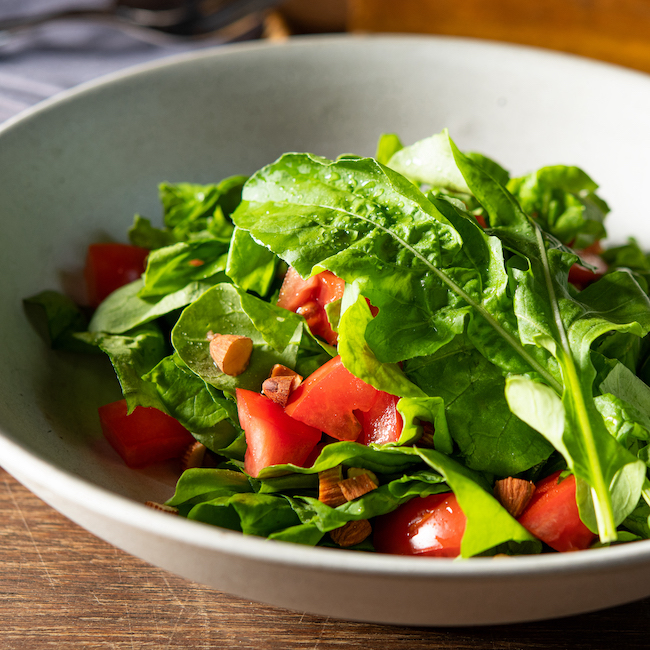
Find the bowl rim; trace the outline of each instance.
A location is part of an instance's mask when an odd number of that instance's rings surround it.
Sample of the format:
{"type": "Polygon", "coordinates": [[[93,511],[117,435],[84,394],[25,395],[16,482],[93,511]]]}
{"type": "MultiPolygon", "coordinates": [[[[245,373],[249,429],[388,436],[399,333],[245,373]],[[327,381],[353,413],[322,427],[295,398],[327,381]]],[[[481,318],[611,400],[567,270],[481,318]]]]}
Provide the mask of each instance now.
{"type": "MultiPolygon", "coordinates": [[[[347,553],[335,548],[314,547],[251,536],[178,517],[171,517],[57,467],[0,429],[0,458],[7,471],[27,483],[47,490],[82,508],[103,513],[112,520],[145,532],[162,536],[208,550],[279,565],[354,574],[425,579],[455,579],[500,578],[542,575],[591,573],[650,563],[650,539],[605,548],[593,549],[586,553],[562,553],[512,557],[507,561],[496,562],[491,558],[473,558],[469,561],[439,558],[433,563],[422,558],[368,553],[347,553]]],[[[293,37],[283,42],[247,42],[216,46],[168,56],[111,73],[62,91],[8,119],[0,125],[0,139],[7,132],[24,124],[44,113],[95,90],[141,75],[155,74],[158,70],[217,57],[225,57],[277,48],[327,47],[344,43],[372,42],[378,44],[414,42],[436,47],[461,46],[494,51],[510,56],[515,52],[591,70],[608,71],[619,76],[624,75],[650,85],[650,75],[618,65],[536,47],[466,37],[400,34],[394,35],[344,34],[293,37]]]]}

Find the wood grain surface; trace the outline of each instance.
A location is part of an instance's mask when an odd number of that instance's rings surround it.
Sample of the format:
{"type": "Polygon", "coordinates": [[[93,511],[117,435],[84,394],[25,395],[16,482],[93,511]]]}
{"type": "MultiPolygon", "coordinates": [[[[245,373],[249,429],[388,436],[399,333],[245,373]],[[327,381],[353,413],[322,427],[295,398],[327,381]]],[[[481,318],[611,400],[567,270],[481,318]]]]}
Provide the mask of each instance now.
{"type": "Polygon", "coordinates": [[[594,58],[650,72],[650,1],[640,0],[501,0],[348,0],[348,28],[354,31],[420,33],[426,33],[472,37],[516,43],[557,50],[594,58]]]}
{"type": "Polygon", "coordinates": [[[289,611],[244,600],[195,584],[134,558],[91,535],[55,511],[0,469],[0,650],[100,649],[104,650],[176,648],[181,649],[235,648],[257,650],[321,650],[343,648],[370,650],[422,650],[426,649],[493,650],[601,650],[650,647],[650,599],[605,611],[552,621],[493,627],[440,629],[414,628],[352,622],[289,611]]]}

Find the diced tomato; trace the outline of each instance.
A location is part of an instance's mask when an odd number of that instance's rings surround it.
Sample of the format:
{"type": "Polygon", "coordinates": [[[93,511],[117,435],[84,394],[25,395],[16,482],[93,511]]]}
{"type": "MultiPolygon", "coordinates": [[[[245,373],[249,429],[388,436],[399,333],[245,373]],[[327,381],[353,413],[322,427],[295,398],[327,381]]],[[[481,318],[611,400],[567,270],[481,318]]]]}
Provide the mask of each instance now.
{"type": "Polygon", "coordinates": [[[247,448],[244,459],[245,471],[252,477],[257,477],[262,469],[272,465],[290,463],[301,466],[321,439],[321,431],[289,417],[280,406],[262,394],[243,389],[236,389],[239,420],[245,433],[247,448]]]}
{"type": "Polygon", "coordinates": [[[595,272],[578,264],[574,264],[570,269],[568,278],[569,282],[581,290],[599,279],[607,272],[608,268],[606,263],[600,255],[602,248],[599,242],[597,242],[589,247],[584,249],[575,251],[583,261],[595,267],[595,272]]]}
{"type": "Polygon", "coordinates": [[[383,391],[377,391],[376,398],[368,411],[359,413],[359,417],[362,427],[362,431],[357,441],[367,445],[371,443],[381,444],[398,441],[401,434],[403,424],[401,416],[396,408],[399,398],[383,391]]]}
{"type": "Polygon", "coordinates": [[[127,416],[127,402],[123,399],[103,406],[98,409],[101,426],[105,437],[129,467],[144,467],[166,460],[180,457],[195,440],[191,433],[175,419],[160,410],[150,407],[137,406],[131,414],[127,416]]]}
{"type": "Polygon", "coordinates": [[[337,440],[353,441],[358,438],[362,427],[353,411],[368,411],[374,402],[378,391],[372,386],[357,378],[344,367],[338,355],[313,372],[292,394],[285,408],[287,414],[297,420],[318,428],[337,440]]]}
{"type": "Polygon", "coordinates": [[[373,529],[373,543],[377,552],[404,555],[414,555],[440,557],[457,557],[460,553],[461,542],[466,526],[466,518],[460,507],[454,494],[448,492],[429,496],[413,498],[390,513],[375,518],[373,529]]]}
{"type": "Polygon", "coordinates": [[[281,288],[277,305],[304,316],[313,334],[322,338],[330,344],[335,345],[337,341],[337,335],[332,329],[326,314],[325,305],[342,298],[344,289],[344,281],[328,271],[324,271],[305,280],[291,266],[287,272],[281,288]]]}
{"type": "Polygon", "coordinates": [[[558,471],[537,483],[536,489],[530,502],[518,520],[529,532],[555,550],[563,552],[567,551],[584,550],[592,545],[596,537],[580,519],[576,499],[576,488],[575,477],[571,475],[558,482],[561,472],[558,471]]]}
{"type": "Polygon", "coordinates": [[[88,249],[84,273],[90,306],[96,307],[109,295],[118,288],[140,278],[146,267],[146,258],[149,253],[147,249],[130,245],[117,243],[91,244],[88,249]]]}
{"type": "Polygon", "coordinates": [[[481,227],[485,229],[487,226],[485,219],[482,214],[478,214],[474,216],[476,220],[481,227]]]}

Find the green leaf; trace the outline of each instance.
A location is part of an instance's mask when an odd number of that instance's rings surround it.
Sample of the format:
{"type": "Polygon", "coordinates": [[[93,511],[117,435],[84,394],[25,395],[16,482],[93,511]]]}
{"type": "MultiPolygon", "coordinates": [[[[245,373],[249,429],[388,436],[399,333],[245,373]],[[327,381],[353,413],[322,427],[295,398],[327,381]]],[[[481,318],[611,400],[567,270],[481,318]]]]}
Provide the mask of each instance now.
{"type": "Polygon", "coordinates": [[[142,377],[164,358],[167,352],[167,344],[161,330],[152,322],[120,335],[101,332],[86,334],[86,340],[96,345],[108,355],[115,371],[128,406],[129,414],[136,406],[153,407],[166,412],[166,408],[161,402],[154,386],[142,377]]]}
{"type": "Polygon", "coordinates": [[[416,385],[407,379],[397,363],[381,363],[374,354],[365,339],[365,332],[368,325],[372,322],[373,318],[366,300],[359,295],[356,285],[346,285],[343,303],[343,313],[338,326],[339,338],[337,350],[343,364],[351,373],[379,390],[402,397],[426,397],[425,393],[416,385]],[[348,307],[347,302],[352,302],[348,307]]]}
{"type": "Polygon", "coordinates": [[[507,187],[518,200],[525,212],[534,216],[543,228],[564,243],[569,244],[578,249],[586,248],[606,236],[603,222],[610,208],[595,193],[598,186],[587,174],[578,167],[558,165],[542,168],[526,176],[511,180],[507,187]]]}
{"type": "Polygon", "coordinates": [[[446,131],[419,141],[414,144],[400,149],[391,157],[387,164],[391,168],[413,181],[463,194],[469,194],[470,190],[464,178],[455,162],[446,131]]]}
{"type": "Polygon", "coordinates": [[[89,328],[90,332],[124,333],[140,325],[145,324],[188,305],[198,298],[219,280],[218,276],[198,282],[192,282],[176,292],[154,299],[145,299],[138,296],[144,284],[141,278],[116,290],[101,303],[90,321],[89,328]]]}
{"type": "Polygon", "coordinates": [[[228,253],[226,273],[239,287],[246,291],[252,291],[263,297],[269,293],[276,275],[279,260],[276,255],[256,242],[247,231],[235,228],[228,253]]]}
{"type": "Polygon", "coordinates": [[[138,295],[144,299],[150,298],[157,299],[184,289],[189,283],[205,281],[220,273],[222,282],[225,278],[221,272],[225,272],[228,245],[217,240],[199,240],[190,242],[182,242],[152,251],[149,255],[146,270],[144,276],[144,284],[138,295]]]}
{"type": "Polygon", "coordinates": [[[437,397],[407,397],[399,400],[397,404],[397,410],[401,414],[403,422],[403,429],[397,444],[404,445],[416,444],[422,434],[421,422],[427,422],[433,424],[434,428],[433,441],[435,448],[442,453],[449,455],[453,453],[453,441],[448,428],[445,410],[444,399],[437,397]]]}
{"type": "Polygon", "coordinates": [[[552,446],[535,430],[514,416],[505,398],[505,381],[499,368],[486,359],[466,338],[461,336],[434,355],[408,361],[403,365],[407,376],[429,395],[439,397],[445,403],[445,415],[449,432],[468,467],[503,477],[515,475],[532,467],[547,459],[553,450],[552,446]]]}
{"type": "Polygon", "coordinates": [[[75,337],[76,333],[85,331],[87,327],[87,319],[81,310],[72,299],[59,292],[48,290],[23,300],[23,307],[26,315],[31,324],[47,345],[53,349],[66,350],[76,352],[92,352],[94,347],[75,337]]]}
{"type": "Polygon", "coordinates": [[[204,468],[195,468],[184,471],[177,482],[174,495],[165,504],[177,507],[187,504],[193,505],[202,501],[206,501],[219,496],[228,496],[234,494],[253,491],[247,477],[243,473],[231,470],[204,468]]]}
{"type": "MultiPolygon", "coordinates": [[[[639,467],[637,460],[610,436],[593,400],[593,382],[596,375],[590,356],[591,346],[596,338],[610,331],[629,331],[641,336],[647,333],[650,324],[647,298],[629,275],[613,274],[603,284],[597,283],[580,294],[580,302],[576,301],[568,290],[566,277],[572,258],[559,248],[547,248],[544,236],[538,225],[524,215],[513,197],[501,186],[487,178],[474,164],[454,148],[456,160],[474,194],[489,212],[491,224],[499,227],[507,238],[507,246],[528,261],[528,269],[515,265],[511,267],[516,286],[514,306],[519,320],[523,344],[536,344],[553,355],[561,370],[563,387],[564,429],[559,445],[555,435],[555,444],[578,479],[590,485],[597,525],[602,543],[616,539],[616,522],[623,510],[616,511],[616,504],[626,501],[609,490],[618,488],[624,492],[630,487],[630,476],[636,476],[637,501],[641,489],[637,471],[627,465],[639,467]]],[[[586,502],[581,500],[581,514],[588,525],[593,525],[586,502]]],[[[525,413],[518,412],[519,417],[528,422],[525,413]]]]}
{"type": "Polygon", "coordinates": [[[459,504],[467,519],[466,529],[461,542],[461,557],[469,557],[481,554],[504,543],[512,542],[523,545],[522,551],[539,552],[541,545],[530,533],[509,514],[486,488],[479,477],[457,462],[435,450],[416,449],[416,451],[431,467],[442,475],[456,496],[459,504]]]}
{"type": "Polygon", "coordinates": [[[218,452],[232,443],[239,433],[236,404],[204,381],[187,367],[175,353],[163,359],[142,378],[153,384],[166,411],[192,433],[197,439],[214,452],[218,452]]]}
{"type": "Polygon", "coordinates": [[[140,215],[135,214],[134,222],[128,231],[129,242],[134,245],[152,250],[170,245],[177,242],[173,233],[166,229],[157,228],[153,227],[150,220],[140,215]]]}
{"type": "Polygon", "coordinates": [[[172,343],[179,356],[188,367],[205,381],[218,389],[233,393],[237,387],[259,391],[262,383],[268,376],[270,368],[276,363],[294,368],[302,335],[303,320],[291,312],[273,305],[240,290],[228,283],[222,283],[207,291],[184,310],[172,331],[172,343]],[[248,368],[241,374],[234,377],[222,373],[213,361],[209,353],[209,338],[211,333],[235,334],[249,337],[253,342],[253,350],[248,368]]]}
{"type": "Polygon", "coordinates": [[[325,446],[311,467],[300,467],[290,464],[284,464],[268,467],[261,470],[259,478],[267,478],[277,476],[289,472],[305,474],[313,474],[342,464],[348,467],[358,467],[371,470],[376,473],[387,474],[401,473],[420,461],[404,448],[393,447],[373,448],[354,442],[335,442],[325,446]]]}
{"type": "Polygon", "coordinates": [[[382,134],[378,141],[375,157],[377,161],[386,165],[393,155],[398,151],[404,147],[399,137],[395,134],[382,134]]]}
{"type": "Polygon", "coordinates": [[[159,187],[160,200],[163,205],[165,226],[173,232],[176,241],[184,241],[207,230],[210,235],[229,239],[232,231],[232,225],[223,217],[230,215],[240,201],[242,187],[247,178],[243,176],[232,176],[215,185],[203,185],[187,183],[170,184],[162,183],[159,187]],[[216,218],[217,224],[212,223],[216,218]]]}

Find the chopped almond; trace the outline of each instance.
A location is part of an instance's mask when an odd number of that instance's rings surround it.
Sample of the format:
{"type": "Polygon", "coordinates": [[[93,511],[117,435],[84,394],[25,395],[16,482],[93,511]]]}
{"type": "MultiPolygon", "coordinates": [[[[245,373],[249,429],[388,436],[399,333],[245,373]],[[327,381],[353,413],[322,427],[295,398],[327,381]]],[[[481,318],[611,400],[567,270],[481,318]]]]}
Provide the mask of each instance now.
{"type": "Polygon", "coordinates": [[[351,501],[364,495],[378,487],[378,483],[371,478],[368,474],[360,474],[339,482],[339,487],[347,501],[351,501]]]}
{"type": "Polygon", "coordinates": [[[292,385],[291,390],[295,390],[302,383],[303,377],[293,370],[281,364],[275,364],[272,369],[269,378],[282,377],[287,376],[292,377],[293,382],[292,385]]]}
{"type": "Polygon", "coordinates": [[[290,376],[279,376],[275,377],[271,377],[265,380],[262,385],[262,392],[273,401],[278,404],[283,408],[285,407],[293,388],[294,378],[290,376]]]}
{"type": "Polygon", "coordinates": [[[371,534],[372,530],[371,524],[365,519],[350,521],[340,527],[329,532],[330,536],[335,543],[342,547],[348,547],[353,546],[362,542],[371,534]]]}
{"type": "Polygon", "coordinates": [[[330,507],[336,507],[348,501],[343,494],[339,485],[342,479],[342,468],[340,465],[333,468],[319,472],[318,476],[319,480],[319,500],[330,507]]]}
{"type": "Polygon", "coordinates": [[[198,267],[204,265],[205,263],[203,260],[199,259],[191,259],[193,260],[189,260],[188,264],[193,267],[198,267]]]}
{"type": "Polygon", "coordinates": [[[196,441],[190,445],[189,445],[181,460],[181,466],[184,471],[188,469],[202,467],[207,447],[198,441],[196,441]]]}
{"type": "Polygon", "coordinates": [[[229,335],[215,334],[210,340],[209,349],[210,355],[217,366],[224,374],[231,376],[237,376],[243,373],[247,369],[253,349],[253,343],[251,339],[247,337],[238,335],[229,335]]]}
{"type": "Polygon", "coordinates": [[[174,507],[163,504],[160,504],[152,501],[144,502],[146,506],[151,508],[157,510],[170,514],[177,515],[178,513],[178,509],[174,507]]]}
{"type": "Polygon", "coordinates": [[[533,482],[511,477],[496,481],[494,488],[494,495],[501,504],[512,516],[516,518],[520,516],[530,501],[535,490],[535,486],[533,482]]]}

